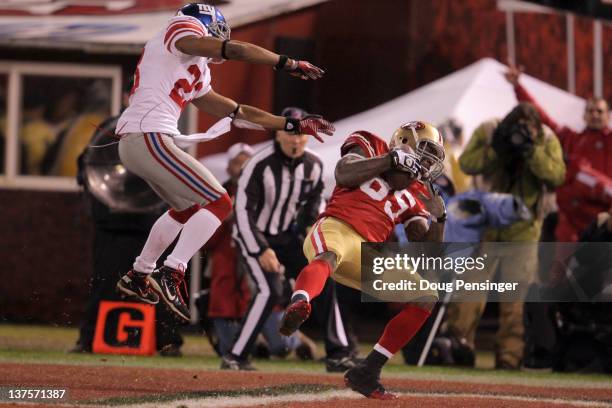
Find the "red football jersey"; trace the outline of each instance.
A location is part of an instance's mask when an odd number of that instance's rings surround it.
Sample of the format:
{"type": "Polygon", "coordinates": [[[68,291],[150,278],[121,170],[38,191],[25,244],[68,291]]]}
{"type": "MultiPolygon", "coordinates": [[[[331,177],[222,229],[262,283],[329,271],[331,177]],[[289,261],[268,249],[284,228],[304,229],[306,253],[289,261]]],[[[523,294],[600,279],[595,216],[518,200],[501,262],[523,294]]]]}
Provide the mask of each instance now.
{"type": "MultiPolygon", "coordinates": [[[[365,182],[357,188],[351,189],[336,186],[326,210],[322,213],[320,217],[335,217],[349,224],[363,237],[370,242],[383,242],[387,240],[393,229],[395,224],[403,223],[415,216],[419,216],[429,218],[429,214],[422,203],[410,192],[417,183],[413,183],[408,189],[398,191],[392,190],[386,181],[381,177],[376,177],[365,182]]],[[[350,149],[358,145],[364,153],[366,158],[376,157],[390,152],[387,143],[375,135],[365,131],[358,131],[350,135],[341,147],[341,156],[347,154],[350,149]]]]}

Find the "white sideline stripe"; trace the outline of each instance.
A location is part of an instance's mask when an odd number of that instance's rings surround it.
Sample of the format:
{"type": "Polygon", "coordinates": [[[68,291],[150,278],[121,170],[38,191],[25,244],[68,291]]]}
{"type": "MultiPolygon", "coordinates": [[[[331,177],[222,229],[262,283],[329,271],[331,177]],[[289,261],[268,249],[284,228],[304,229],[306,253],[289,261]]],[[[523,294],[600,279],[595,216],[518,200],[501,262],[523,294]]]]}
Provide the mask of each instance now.
{"type": "Polygon", "coordinates": [[[134,408],[138,407],[147,408],[166,408],[171,405],[173,406],[177,405],[188,408],[213,408],[224,407],[222,408],[237,407],[262,406],[269,404],[276,404],[292,402],[311,402],[326,401],[334,398],[351,399],[360,399],[364,397],[350,390],[343,390],[337,391],[328,391],[313,395],[304,393],[283,395],[279,396],[256,396],[234,397],[217,397],[201,399],[176,400],[171,402],[167,401],[162,403],[144,404],[124,405],[120,407],[134,408]]]}
{"type": "Polygon", "coordinates": [[[437,398],[463,398],[486,399],[495,399],[507,401],[553,404],[570,405],[581,407],[612,407],[611,403],[600,401],[587,401],[571,399],[554,398],[538,397],[502,395],[490,395],[470,393],[451,394],[439,393],[420,393],[396,393],[397,395],[414,397],[437,398]]]}
{"type": "MultiPolygon", "coordinates": [[[[278,396],[234,397],[221,397],[168,401],[162,403],[123,405],[119,407],[134,408],[138,407],[147,408],[164,408],[178,404],[182,407],[190,408],[205,407],[217,408],[261,406],[269,404],[277,404],[293,402],[321,402],[338,398],[354,400],[365,398],[358,393],[348,390],[331,390],[314,395],[302,393],[278,396]]],[[[486,399],[533,403],[542,403],[558,405],[572,405],[578,407],[612,407],[610,403],[599,401],[587,401],[571,399],[530,397],[524,396],[498,395],[488,395],[473,393],[442,393],[402,392],[394,394],[399,396],[425,398],[463,398],[486,399]]]]}
{"type": "MultiPolygon", "coordinates": [[[[303,393],[278,396],[216,397],[167,401],[156,403],[142,403],[127,405],[113,405],[114,408],[165,408],[176,405],[187,408],[212,407],[210,408],[222,407],[226,408],[233,407],[239,407],[262,406],[268,404],[278,404],[292,402],[315,402],[341,398],[353,400],[365,398],[357,393],[346,389],[344,390],[335,390],[322,392],[316,395],[303,393]]],[[[611,403],[600,401],[587,401],[571,399],[503,395],[489,395],[473,393],[444,393],[400,392],[395,394],[399,396],[425,398],[463,398],[486,399],[533,403],[541,403],[561,405],[570,405],[578,407],[612,407],[611,403]]],[[[26,402],[14,401],[10,403],[25,406],[41,403],[39,402],[26,402]]],[[[74,408],[76,404],[53,404],[53,407],[74,408]]],[[[86,405],[90,408],[107,408],[111,405],[86,405]]]]}

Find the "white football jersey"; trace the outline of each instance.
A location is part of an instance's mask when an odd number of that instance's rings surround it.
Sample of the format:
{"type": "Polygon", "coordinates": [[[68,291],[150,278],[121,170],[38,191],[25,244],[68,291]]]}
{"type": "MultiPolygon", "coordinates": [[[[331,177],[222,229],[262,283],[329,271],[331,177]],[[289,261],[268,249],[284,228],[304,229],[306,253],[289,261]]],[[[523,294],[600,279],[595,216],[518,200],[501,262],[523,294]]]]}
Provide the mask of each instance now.
{"type": "Polygon", "coordinates": [[[177,123],[183,109],[191,100],[201,97],[211,89],[210,83],[211,79],[210,71],[207,65],[208,59],[203,57],[184,54],[175,47],[176,41],[186,36],[195,35],[201,37],[208,35],[206,28],[198,19],[188,16],[174,16],[168,25],[146,44],[134,75],[134,85],[131,92],[129,105],[119,118],[116,129],[116,134],[155,132],[178,135],[177,123]]]}

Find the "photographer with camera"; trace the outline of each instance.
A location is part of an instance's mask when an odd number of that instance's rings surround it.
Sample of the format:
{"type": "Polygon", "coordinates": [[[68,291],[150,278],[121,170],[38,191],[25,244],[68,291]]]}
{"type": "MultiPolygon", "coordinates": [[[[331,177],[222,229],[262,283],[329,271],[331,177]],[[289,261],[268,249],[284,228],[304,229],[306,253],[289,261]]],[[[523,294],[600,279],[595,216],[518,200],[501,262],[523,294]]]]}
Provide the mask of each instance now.
{"type": "MultiPolygon", "coordinates": [[[[520,103],[504,118],[484,122],[476,129],[459,161],[462,170],[469,175],[483,175],[491,182],[491,192],[509,193],[522,201],[533,215],[530,219],[517,221],[506,227],[486,229],[482,238],[483,242],[534,242],[522,250],[518,259],[515,251],[488,256],[487,273],[493,279],[499,267],[499,281],[517,281],[527,284],[533,282],[537,271],[537,246],[547,205],[555,197],[549,192],[564,182],[565,166],[559,141],[551,129],[541,123],[540,115],[530,103],[520,103]]],[[[519,369],[523,354],[523,301],[512,301],[499,303],[499,328],[497,333],[496,368],[519,369]]],[[[449,305],[447,321],[450,331],[473,347],[476,329],[486,303],[486,293],[483,298],[466,303],[449,305]]]]}
{"type": "MultiPolygon", "coordinates": [[[[568,168],[568,177],[564,184],[557,191],[559,210],[559,217],[555,232],[556,239],[560,242],[576,242],[588,226],[595,220],[599,213],[607,211],[611,203],[609,197],[602,196],[597,197],[590,193],[584,194],[579,185],[581,179],[576,174],[587,172],[591,169],[608,178],[612,178],[612,160],[608,160],[612,154],[612,130],[609,125],[610,111],[608,103],[602,98],[589,98],[586,103],[583,117],[585,126],[583,130],[577,131],[561,125],[548,115],[544,109],[538,104],[530,93],[521,84],[519,80],[523,70],[511,64],[504,75],[506,79],[513,87],[518,100],[531,103],[538,111],[544,124],[553,129],[558,136],[561,143],[568,168]]],[[[590,173],[589,178],[595,177],[590,173]]]]}

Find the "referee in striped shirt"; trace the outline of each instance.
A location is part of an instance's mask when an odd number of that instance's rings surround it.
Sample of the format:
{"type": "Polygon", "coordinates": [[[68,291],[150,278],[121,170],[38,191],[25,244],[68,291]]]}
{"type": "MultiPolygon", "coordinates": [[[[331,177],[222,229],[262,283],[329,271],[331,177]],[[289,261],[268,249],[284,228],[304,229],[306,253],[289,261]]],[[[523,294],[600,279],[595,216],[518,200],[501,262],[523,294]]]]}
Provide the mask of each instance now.
{"type": "MultiPolygon", "coordinates": [[[[221,369],[246,370],[253,369],[248,362],[248,357],[261,328],[275,306],[283,301],[285,279],[294,279],[307,262],[303,254],[302,246],[306,231],[315,221],[320,211],[324,186],[322,178],[322,162],[318,155],[305,147],[309,135],[293,135],[278,130],[274,144],[256,153],[246,164],[239,179],[234,205],[236,220],[233,235],[241,254],[243,266],[249,274],[256,286],[253,298],[229,353],[223,357],[221,369]]],[[[328,362],[349,364],[336,371],[342,371],[351,367],[350,351],[354,348],[354,343],[346,333],[335,295],[334,283],[330,281],[319,305],[315,304],[315,313],[326,329],[326,350],[328,362]]],[[[306,114],[303,110],[296,108],[286,108],[281,115],[301,120],[306,114]]]]}

